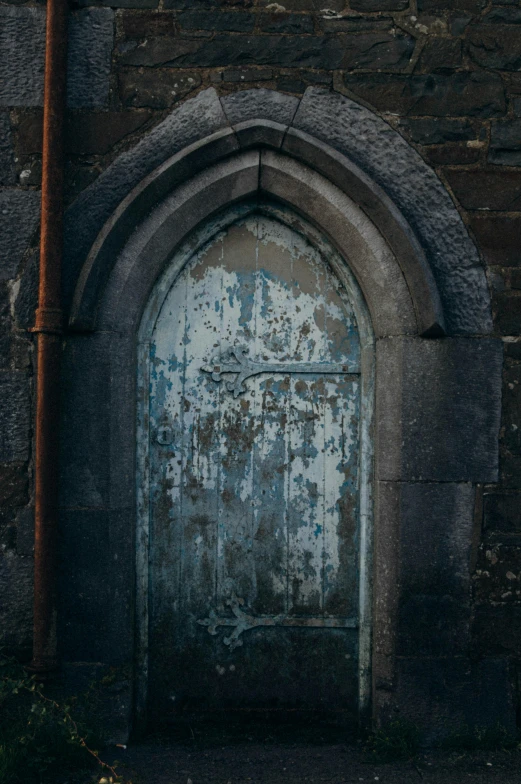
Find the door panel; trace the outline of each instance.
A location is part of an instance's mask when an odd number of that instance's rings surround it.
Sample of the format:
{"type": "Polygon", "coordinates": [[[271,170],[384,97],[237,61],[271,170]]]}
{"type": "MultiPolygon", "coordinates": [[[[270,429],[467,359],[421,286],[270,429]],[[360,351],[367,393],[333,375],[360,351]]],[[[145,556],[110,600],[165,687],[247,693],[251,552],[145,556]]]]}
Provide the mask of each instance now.
{"type": "Polygon", "coordinates": [[[360,413],[360,348],[357,324],[347,294],[325,259],[298,233],[272,219],[253,215],[231,226],[193,256],[168,293],[157,320],[150,345],[150,657],[149,697],[152,713],[173,717],[183,711],[240,708],[328,710],[357,714],[359,467],[360,413]]]}

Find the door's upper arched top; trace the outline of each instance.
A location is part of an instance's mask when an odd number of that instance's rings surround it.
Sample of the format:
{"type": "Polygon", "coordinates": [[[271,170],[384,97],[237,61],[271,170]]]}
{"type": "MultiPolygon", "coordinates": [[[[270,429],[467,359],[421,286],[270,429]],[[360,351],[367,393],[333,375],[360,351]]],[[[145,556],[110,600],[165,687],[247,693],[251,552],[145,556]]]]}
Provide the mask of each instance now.
{"type": "MultiPolygon", "coordinates": [[[[369,254],[359,256],[358,269],[353,269],[368,301],[377,334],[484,334],[491,330],[490,301],[485,275],[475,248],[456,209],[440,180],[408,143],[376,114],[340,95],[310,87],[301,100],[268,90],[248,90],[219,99],[214,89],[205,90],[176,109],[132,149],[122,154],[71,206],[66,214],[65,273],[65,297],[71,305],[70,322],[73,329],[93,329],[114,268],[119,265],[122,251],[136,227],[144,224],[162,202],[185,204],[175,221],[180,236],[169,235],[170,247],[160,247],[166,259],[195,227],[194,217],[207,221],[210,214],[240,199],[250,199],[266,194],[288,204],[322,230],[346,256],[345,239],[341,244],[329,225],[348,202],[361,214],[373,233],[388,249],[387,280],[381,263],[368,270],[369,254]],[[200,178],[210,177],[214,191],[207,210],[197,216],[191,198],[201,185],[200,178]],[[414,314],[414,329],[378,320],[377,298],[382,309],[414,314]],[[244,170],[244,150],[259,150],[253,154],[244,170]]],[[[351,238],[364,236],[350,219],[351,238]]],[[[355,268],[353,252],[345,257],[355,268]]]]}

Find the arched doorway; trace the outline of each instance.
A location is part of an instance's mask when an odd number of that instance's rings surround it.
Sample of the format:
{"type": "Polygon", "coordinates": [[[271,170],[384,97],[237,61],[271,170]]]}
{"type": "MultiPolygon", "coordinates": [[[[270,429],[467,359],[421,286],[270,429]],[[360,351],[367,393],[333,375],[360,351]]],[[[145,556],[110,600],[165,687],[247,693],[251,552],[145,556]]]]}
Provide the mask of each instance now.
{"type": "Polygon", "coordinates": [[[358,722],[360,705],[367,702],[369,611],[370,512],[373,345],[371,329],[361,293],[344,261],[314,229],[285,208],[261,204],[237,207],[201,228],[175,256],[153,292],[140,329],[140,399],[138,431],[138,491],[147,501],[141,507],[148,545],[140,560],[149,589],[147,627],[149,715],[160,715],[162,721],[200,711],[252,710],[325,712],[350,723],[358,722]]]}
{"type": "MultiPolygon", "coordinates": [[[[310,87],[300,102],[280,94],[254,90],[240,93],[240,110],[227,119],[234,97],[220,98],[210,89],[180,106],[130,152],[122,154],[71,207],[67,215],[66,294],[70,302],[70,327],[64,350],[64,414],[62,438],[62,530],[66,589],[61,593],[60,636],[64,661],[104,663],[120,668],[126,684],[117,714],[124,727],[143,714],[146,702],[149,658],[149,481],[136,480],[136,464],[148,471],[147,454],[136,454],[137,443],[147,450],[147,440],[136,436],[136,409],[149,393],[148,379],[141,373],[156,314],[182,268],[214,236],[250,213],[278,205],[270,217],[304,236],[325,259],[351,296],[360,289],[371,317],[352,299],[361,342],[362,383],[367,380],[367,395],[361,394],[361,465],[370,466],[371,375],[364,360],[375,364],[374,446],[374,568],[367,536],[373,516],[369,482],[360,482],[360,553],[368,553],[368,561],[360,571],[359,710],[378,723],[400,711],[431,731],[447,715],[446,705],[456,706],[455,716],[485,715],[469,674],[482,672],[468,657],[469,586],[474,510],[480,484],[496,481],[502,345],[492,337],[488,289],[475,249],[442,183],[405,141],[382,120],[344,97],[310,87]],[[279,106],[288,100],[291,105],[283,126],[279,106]],[[450,602],[446,600],[446,584],[438,575],[451,575],[450,602]],[[451,687],[463,682],[464,698],[451,687]],[[388,161],[400,162],[400,177],[388,161]],[[349,288],[349,269],[358,284],[349,288]]],[[[490,703],[486,721],[497,715],[490,703]]],[[[497,675],[506,689],[504,671],[497,675]]]]}

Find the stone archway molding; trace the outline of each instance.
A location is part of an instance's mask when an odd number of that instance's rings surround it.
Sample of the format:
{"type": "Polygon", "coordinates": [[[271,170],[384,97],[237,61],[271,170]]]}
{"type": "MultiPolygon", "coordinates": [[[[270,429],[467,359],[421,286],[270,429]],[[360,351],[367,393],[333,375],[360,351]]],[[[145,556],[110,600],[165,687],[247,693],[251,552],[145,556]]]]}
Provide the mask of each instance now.
{"type": "MultiPolygon", "coordinates": [[[[96,327],[98,307],[115,261],[136,226],[167,196],[200,173],[249,150],[260,149],[257,190],[288,202],[311,219],[317,191],[303,195],[311,179],[320,180],[360,207],[389,245],[405,280],[416,321],[415,333],[427,336],[488,334],[491,329],[490,302],[485,275],[475,248],[454,205],[440,180],[398,133],[372,112],[340,95],[309,87],[302,99],[262,89],[239,92],[221,99],[211,87],[177,108],[132,149],[122,154],[70,207],[66,216],[65,253],[65,298],[70,307],[70,328],[88,332],[96,327]],[[295,173],[299,165],[307,167],[307,175],[300,174],[299,196],[305,207],[289,197],[299,178],[295,173]]],[[[404,332],[383,322],[378,332],[382,335],[404,332]]],[[[360,280],[371,310],[370,287],[360,280]]],[[[314,221],[319,225],[326,214],[323,209],[314,221]]],[[[227,192],[228,203],[238,196],[227,192]]],[[[337,239],[323,226],[340,250],[337,239]]],[[[253,197],[253,191],[240,197],[253,197]]]]}

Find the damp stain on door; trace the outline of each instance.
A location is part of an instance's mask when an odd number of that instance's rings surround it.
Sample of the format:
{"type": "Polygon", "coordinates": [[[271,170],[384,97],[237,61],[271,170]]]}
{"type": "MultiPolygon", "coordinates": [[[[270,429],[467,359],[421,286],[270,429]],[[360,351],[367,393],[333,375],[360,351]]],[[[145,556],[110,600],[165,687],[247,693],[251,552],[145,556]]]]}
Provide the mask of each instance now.
{"type": "Polygon", "coordinates": [[[147,405],[149,538],[149,711],[166,719],[190,711],[239,709],[339,711],[355,718],[358,709],[359,637],[361,358],[359,330],[348,292],[324,256],[298,232],[268,216],[252,214],[217,234],[187,262],[165,296],[147,346],[148,400],[147,405]]]}

